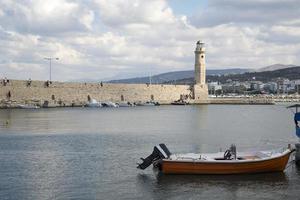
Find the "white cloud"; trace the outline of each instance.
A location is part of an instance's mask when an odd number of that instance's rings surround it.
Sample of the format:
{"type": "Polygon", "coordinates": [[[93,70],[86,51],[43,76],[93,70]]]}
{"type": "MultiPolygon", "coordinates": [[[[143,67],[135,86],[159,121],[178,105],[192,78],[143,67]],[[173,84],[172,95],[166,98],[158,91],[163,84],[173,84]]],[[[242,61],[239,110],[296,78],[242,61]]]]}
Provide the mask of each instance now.
{"type": "Polygon", "coordinates": [[[0,22],[2,26],[8,30],[33,34],[45,35],[49,35],[58,34],[64,32],[78,31],[82,30],[91,29],[92,24],[94,16],[93,11],[81,4],[64,0],[30,0],[14,1],[4,0],[0,2],[0,13],[3,13],[0,16],[0,22]]]}
{"type": "Polygon", "coordinates": [[[43,57],[57,57],[61,59],[53,63],[55,75],[52,77],[57,80],[90,79],[100,79],[119,75],[123,77],[127,76],[146,75],[175,70],[182,70],[193,69],[195,42],[201,38],[207,45],[207,68],[238,67],[260,67],[276,63],[291,64],[300,64],[300,41],[299,20],[294,16],[299,13],[293,0],[288,0],[282,10],[276,13],[281,5],[281,1],[257,1],[241,1],[231,0],[223,1],[215,0],[209,1],[208,7],[197,16],[175,15],[166,0],[113,0],[68,1],[64,0],[37,0],[15,1],[1,0],[0,5],[0,76],[10,76],[11,78],[26,79],[30,77],[36,79],[48,79],[48,63],[43,57]],[[274,15],[278,15],[277,19],[274,15]]]}
{"type": "Polygon", "coordinates": [[[287,0],[283,1],[279,0],[238,0],[208,0],[208,7],[196,13],[191,19],[196,26],[212,26],[229,23],[237,23],[260,24],[265,24],[263,25],[271,24],[286,23],[292,20],[298,19],[300,14],[299,4],[299,0],[287,0]]]}
{"type": "Polygon", "coordinates": [[[106,25],[111,26],[119,26],[131,24],[151,24],[172,23],[175,19],[171,9],[168,5],[166,1],[162,0],[154,0],[150,1],[140,0],[129,0],[125,1],[121,0],[113,0],[115,1],[107,0],[96,0],[97,5],[99,6],[101,18],[106,25]]]}

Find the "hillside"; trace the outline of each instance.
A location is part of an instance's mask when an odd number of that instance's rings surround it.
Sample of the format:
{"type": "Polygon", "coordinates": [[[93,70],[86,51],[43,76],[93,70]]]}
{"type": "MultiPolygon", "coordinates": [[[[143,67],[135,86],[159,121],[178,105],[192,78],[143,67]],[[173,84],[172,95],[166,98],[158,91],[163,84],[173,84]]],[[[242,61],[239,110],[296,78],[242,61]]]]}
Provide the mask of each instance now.
{"type": "MultiPolygon", "coordinates": [[[[285,78],[291,80],[295,80],[300,79],[300,66],[295,66],[297,67],[286,68],[272,71],[256,72],[247,72],[243,74],[234,74],[217,76],[213,75],[207,75],[207,82],[215,82],[226,83],[227,80],[240,81],[238,82],[250,81],[254,81],[252,80],[266,82],[275,81],[279,78],[285,78]]],[[[194,80],[193,78],[187,78],[185,79],[177,80],[177,84],[191,84],[195,81],[194,80]]]]}
{"type": "MultiPolygon", "coordinates": [[[[154,83],[158,84],[166,82],[175,82],[175,81],[193,77],[194,75],[194,71],[192,70],[188,70],[190,71],[179,71],[171,72],[155,75],[151,77],[151,82],[154,83]]],[[[215,75],[234,74],[240,74],[249,71],[248,69],[232,68],[234,69],[223,69],[211,70],[207,70],[207,75],[215,75]]],[[[111,83],[149,83],[150,79],[150,77],[135,77],[137,78],[122,79],[118,80],[113,80],[107,82],[111,83]]]]}
{"type": "MultiPolygon", "coordinates": [[[[233,78],[238,77],[242,79],[247,79],[245,75],[240,77],[239,75],[242,74],[249,72],[251,74],[248,76],[254,76],[253,73],[260,73],[281,70],[288,69],[296,67],[298,67],[294,65],[276,64],[272,65],[256,69],[243,69],[239,68],[223,69],[217,69],[215,70],[209,69],[206,71],[208,78],[211,78],[212,80],[216,80],[217,78],[213,76],[221,76],[220,79],[226,79],[227,81],[227,78],[223,78],[231,74],[233,78]]],[[[181,71],[169,72],[156,75],[152,76],[151,78],[151,82],[155,84],[166,83],[170,83],[189,84],[193,78],[194,74],[194,70],[190,70],[186,71],[181,71]]],[[[128,83],[126,84],[135,83],[148,83],[150,82],[150,78],[149,76],[147,77],[138,77],[134,78],[122,79],[107,81],[110,83],[128,83]]],[[[291,74],[289,77],[292,76],[291,74]]]]}
{"type": "MultiPolygon", "coordinates": [[[[296,65],[289,65],[277,64],[273,64],[275,65],[266,66],[268,67],[263,67],[253,71],[254,72],[258,72],[273,71],[283,69],[289,68],[296,67],[296,65]]],[[[252,72],[251,70],[250,72],[252,72]]]]}

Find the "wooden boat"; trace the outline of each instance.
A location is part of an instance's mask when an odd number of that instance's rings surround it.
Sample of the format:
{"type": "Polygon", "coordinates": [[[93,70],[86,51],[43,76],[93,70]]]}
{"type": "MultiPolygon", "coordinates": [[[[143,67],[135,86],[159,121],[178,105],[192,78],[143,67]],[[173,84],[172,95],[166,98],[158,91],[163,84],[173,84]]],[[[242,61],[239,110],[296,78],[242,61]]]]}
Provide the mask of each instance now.
{"type": "Polygon", "coordinates": [[[264,151],[236,153],[235,146],[231,146],[231,148],[224,152],[205,154],[196,154],[192,153],[186,154],[171,154],[164,143],[154,147],[153,153],[145,159],[142,159],[144,163],[138,164],[138,168],[144,169],[153,163],[153,166],[157,168],[166,174],[239,174],[252,173],[275,172],[279,172],[284,170],[288,162],[290,155],[294,150],[289,146],[288,148],[278,151],[264,151]]]}

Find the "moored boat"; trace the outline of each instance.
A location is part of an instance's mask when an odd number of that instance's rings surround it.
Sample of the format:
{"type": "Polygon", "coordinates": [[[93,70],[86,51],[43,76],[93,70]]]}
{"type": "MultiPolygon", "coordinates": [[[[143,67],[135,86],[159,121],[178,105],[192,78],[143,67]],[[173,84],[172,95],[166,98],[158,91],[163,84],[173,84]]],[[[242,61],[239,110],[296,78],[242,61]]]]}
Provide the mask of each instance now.
{"type": "Polygon", "coordinates": [[[189,103],[183,100],[179,100],[172,102],[171,105],[188,105],[189,103]]]}
{"type": "Polygon", "coordinates": [[[120,107],[131,107],[135,106],[135,105],[129,102],[119,102],[118,105],[120,107]]]}
{"type": "Polygon", "coordinates": [[[20,104],[19,103],[18,108],[25,109],[36,109],[41,108],[39,106],[35,105],[24,104],[20,104]]]}
{"type": "Polygon", "coordinates": [[[110,101],[105,101],[107,102],[103,102],[101,103],[102,107],[111,107],[115,108],[119,107],[119,105],[115,103],[110,101]]]}
{"type": "Polygon", "coordinates": [[[89,100],[91,101],[87,101],[89,102],[84,106],[88,107],[97,108],[102,107],[101,103],[94,99],[89,100]]]}
{"type": "Polygon", "coordinates": [[[149,101],[145,102],[144,103],[142,102],[137,102],[136,105],[139,106],[158,106],[161,104],[159,102],[149,101]]]}
{"type": "Polygon", "coordinates": [[[245,152],[241,152],[237,153],[234,145],[229,149],[224,152],[199,154],[192,153],[186,154],[171,154],[164,143],[154,147],[152,154],[145,158],[142,163],[137,166],[140,169],[145,169],[152,164],[156,168],[157,168],[165,174],[241,174],[252,173],[275,172],[279,172],[285,169],[289,159],[290,155],[294,150],[289,144],[288,148],[278,151],[267,151],[245,152]]]}
{"type": "Polygon", "coordinates": [[[286,107],[291,109],[295,108],[295,112],[293,112],[294,114],[294,120],[296,132],[297,137],[300,138],[300,130],[299,123],[298,123],[300,120],[300,111],[299,113],[300,104],[296,104],[286,107]]]}

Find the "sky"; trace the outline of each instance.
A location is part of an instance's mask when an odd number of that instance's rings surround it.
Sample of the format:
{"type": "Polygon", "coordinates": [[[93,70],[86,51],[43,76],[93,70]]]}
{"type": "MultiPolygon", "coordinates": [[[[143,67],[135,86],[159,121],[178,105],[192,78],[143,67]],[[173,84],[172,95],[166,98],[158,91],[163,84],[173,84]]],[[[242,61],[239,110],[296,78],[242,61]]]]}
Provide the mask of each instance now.
{"type": "Polygon", "coordinates": [[[18,79],[49,80],[49,61],[43,58],[49,57],[60,58],[52,61],[52,80],[64,81],[77,80],[104,80],[142,76],[172,71],[187,70],[193,70],[195,45],[198,40],[202,40],[206,45],[206,64],[208,69],[235,68],[257,68],[279,63],[300,65],[300,0],[174,0],[0,0],[0,78],[18,79]]]}

